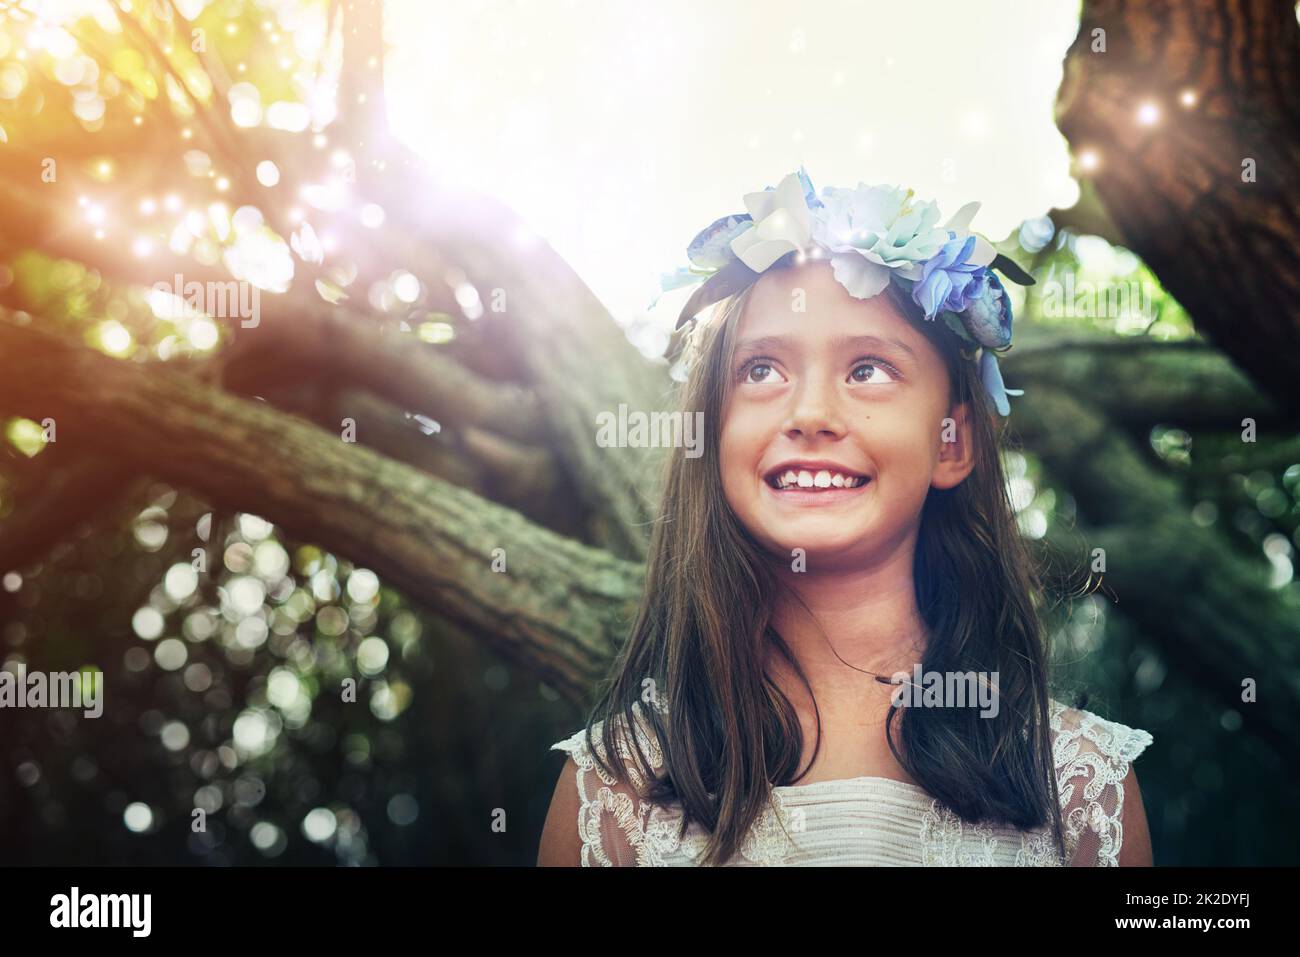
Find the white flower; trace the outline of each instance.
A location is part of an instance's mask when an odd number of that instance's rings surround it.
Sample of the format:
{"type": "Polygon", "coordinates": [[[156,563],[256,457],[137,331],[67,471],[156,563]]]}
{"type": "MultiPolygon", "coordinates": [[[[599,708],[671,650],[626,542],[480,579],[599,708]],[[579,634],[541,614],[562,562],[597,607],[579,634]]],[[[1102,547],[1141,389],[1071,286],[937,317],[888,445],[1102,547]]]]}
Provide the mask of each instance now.
{"type": "Polygon", "coordinates": [[[976,266],[988,266],[998,254],[993,246],[983,237],[969,229],[969,224],[981,206],[980,202],[972,202],[962,206],[945,225],[944,229],[952,234],[953,238],[964,239],[975,234],[975,244],[973,252],[967,262],[976,266]]]}
{"type": "Polygon", "coordinates": [[[815,240],[830,251],[835,278],[855,297],[865,299],[879,294],[888,283],[891,269],[898,269],[904,278],[913,278],[912,273],[919,273],[918,263],[932,256],[949,237],[946,232],[937,228],[938,210],[934,203],[909,204],[913,191],[889,186],[867,186],[861,182],[856,189],[828,187],[823,190],[823,206],[819,209],[814,231],[815,240]]]}
{"type": "MultiPolygon", "coordinates": [[[[940,214],[936,202],[912,202],[913,191],[891,186],[867,186],[861,183],[853,190],[830,187],[823,190],[823,205],[817,212],[813,229],[814,240],[829,249],[835,277],[856,298],[867,299],[883,291],[893,270],[901,278],[915,281],[921,279],[923,264],[937,253],[951,238],[968,236],[966,228],[980,204],[974,203],[962,208],[943,228],[937,225],[940,214]]],[[[983,266],[996,255],[991,245],[978,236],[971,261],[983,266]]]]}
{"type": "Polygon", "coordinates": [[[745,265],[756,272],[763,272],[777,260],[791,251],[805,252],[810,244],[813,221],[798,174],[793,172],[782,179],[775,189],[745,194],[745,206],[753,221],[751,228],[742,232],[731,241],[731,249],[745,265]]]}

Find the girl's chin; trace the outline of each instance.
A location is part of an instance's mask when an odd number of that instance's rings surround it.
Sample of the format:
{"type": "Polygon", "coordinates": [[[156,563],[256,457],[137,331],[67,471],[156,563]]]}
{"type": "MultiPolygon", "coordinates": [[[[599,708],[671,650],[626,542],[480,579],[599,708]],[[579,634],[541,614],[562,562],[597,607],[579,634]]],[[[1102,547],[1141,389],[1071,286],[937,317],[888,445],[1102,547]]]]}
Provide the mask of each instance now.
{"type": "Polygon", "coordinates": [[[774,553],[788,558],[793,548],[798,548],[808,555],[818,555],[824,560],[836,555],[853,553],[861,549],[863,542],[879,535],[881,530],[863,513],[853,514],[841,509],[816,507],[803,510],[795,508],[778,510],[766,509],[758,521],[763,529],[762,539],[768,542],[774,553]]]}
{"type": "Polygon", "coordinates": [[[815,548],[830,550],[860,546],[864,539],[881,534],[877,523],[862,515],[846,515],[835,510],[810,510],[809,513],[784,514],[768,512],[758,517],[757,522],[763,530],[763,538],[783,545],[787,542],[810,551],[815,548]]]}
{"type": "Polygon", "coordinates": [[[863,548],[864,536],[855,538],[838,531],[833,535],[819,535],[813,532],[802,534],[792,531],[782,531],[774,537],[767,537],[767,550],[777,564],[793,571],[811,574],[860,568],[864,565],[863,548]],[[802,558],[802,567],[796,568],[793,562],[802,558]]]}

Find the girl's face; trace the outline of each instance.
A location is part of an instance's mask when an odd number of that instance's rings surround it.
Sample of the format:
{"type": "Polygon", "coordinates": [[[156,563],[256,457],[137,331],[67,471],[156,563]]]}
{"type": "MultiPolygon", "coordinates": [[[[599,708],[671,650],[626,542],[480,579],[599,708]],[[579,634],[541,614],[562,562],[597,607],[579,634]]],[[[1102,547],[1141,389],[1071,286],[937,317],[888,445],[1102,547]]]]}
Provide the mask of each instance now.
{"type": "Polygon", "coordinates": [[[835,279],[829,261],[814,260],[773,271],[756,281],[739,322],[728,394],[721,416],[720,463],[724,496],[744,526],[769,551],[787,558],[799,547],[821,568],[863,567],[914,543],[928,489],[957,486],[972,469],[966,404],[949,407],[949,378],[942,356],[883,294],[867,300],[854,299],[835,279]],[[773,486],[794,472],[795,487],[785,491],[773,486]],[[952,416],[952,426],[945,441],[945,418],[952,416]]]}

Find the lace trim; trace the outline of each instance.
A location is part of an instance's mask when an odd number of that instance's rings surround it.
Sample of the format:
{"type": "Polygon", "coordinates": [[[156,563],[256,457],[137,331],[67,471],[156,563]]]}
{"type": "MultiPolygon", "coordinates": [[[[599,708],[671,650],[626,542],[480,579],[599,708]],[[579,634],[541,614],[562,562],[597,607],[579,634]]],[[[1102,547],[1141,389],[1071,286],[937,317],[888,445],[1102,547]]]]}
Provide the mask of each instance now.
{"type": "Polygon", "coordinates": [[[762,814],[749,831],[739,850],[741,856],[753,863],[764,866],[777,866],[783,863],[795,849],[789,834],[804,831],[804,810],[800,808],[792,815],[779,794],[772,792],[762,814]]]}
{"type": "Polygon", "coordinates": [[[1021,847],[1016,856],[1015,866],[1041,867],[1048,866],[1061,866],[1064,862],[1061,857],[1049,826],[1030,833],[1022,834],[1021,847]]]}
{"type": "MultiPolygon", "coordinates": [[[[994,866],[998,840],[991,826],[981,822],[975,823],[964,821],[936,799],[922,818],[920,833],[922,848],[922,864],[928,866],[994,866]]],[[[1020,854],[1024,853],[1023,838],[1020,854]]]]}
{"type": "MultiPolygon", "coordinates": [[[[578,830],[582,845],[582,866],[613,866],[602,841],[603,814],[612,815],[637,857],[637,866],[661,866],[665,855],[678,847],[677,835],[664,820],[655,820],[657,805],[614,789],[620,781],[597,764],[587,744],[584,729],[550,747],[571,754],[578,768],[578,788],[580,800],[578,830]],[[602,784],[592,793],[589,780],[593,772],[602,784]]],[[[623,721],[616,723],[615,740],[619,758],[613,766],[625,768],[630,783],[639,793],[644,781],[623,721]]],[[[635,734],[653,770],[663,766],[662,752],[656,737],[645,728],[639,706],[634,702],[635,734]]],[[[593,742],[599,756],[608,759],[601,737],[603,721],[593,725],[593,742]]]]}
{"type": "Polygon", "coordinates": [[[1085,833],[1091,831],[1097,838],[1097,866],[1117,866],[1123,839],[1124,780],[1131,764],[1154,740],[1148,732],[1104,719],[1088,711],[1068,708],[1060,702],[1052,701],[1050,712],[1055,767],[1057,771],[1067,857],[1073,858],[1085,833]],[[1078,716],[1074,726],[1065,727],[1062,719],[1067,709],[1078,716]]]}

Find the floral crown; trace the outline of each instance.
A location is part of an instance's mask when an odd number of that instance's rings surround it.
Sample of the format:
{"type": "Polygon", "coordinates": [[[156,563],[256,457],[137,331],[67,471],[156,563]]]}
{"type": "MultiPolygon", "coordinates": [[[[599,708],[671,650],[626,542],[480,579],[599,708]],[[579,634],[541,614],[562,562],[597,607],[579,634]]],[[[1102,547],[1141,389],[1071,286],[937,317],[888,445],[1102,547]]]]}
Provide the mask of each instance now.
{"type": "Polygon", "coordinates": [[[942,228],[937,225],[940,215],[936,202],[913,201],[913,191],[887,185],[867,186],[860,182],[856,189],[825,187],[819,199],[803,166],[773,187],[743,196],[748,212],[721,217],[699,233],[687,248],[691,265],[661,277],[661,292],[703,281],[685,305],[675,327],[679,329],[705,307],[746,288],[776,262],[792,252],[817,258],[828,255],[836,279],[856,298],[869,299],[884,291],[890,280],[909,293],[929,321],[938,317],[965,345],[964,354],[978,362],[981,379],[1000,415],[1010,415],[1008,395],[1022,395],[1024,390],[1008,390],[1004,386],[994,350],[1005,351],[1011,344],[1012,307],[994,268],[1019,285],[1033,285],[1033,278],[968,226],[981,204],[967,203],[942,228]]]}

